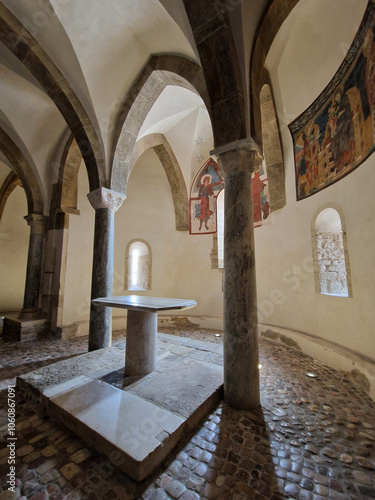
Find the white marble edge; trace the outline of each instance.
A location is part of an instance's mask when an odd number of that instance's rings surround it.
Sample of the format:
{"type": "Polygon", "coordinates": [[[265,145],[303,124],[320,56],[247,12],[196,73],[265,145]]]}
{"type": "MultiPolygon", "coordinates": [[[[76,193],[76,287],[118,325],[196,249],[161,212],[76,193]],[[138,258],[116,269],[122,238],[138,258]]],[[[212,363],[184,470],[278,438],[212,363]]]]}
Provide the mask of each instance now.
{"type": "Polygon", "coordinates": [[[98,299],[92,299],[93,304],[109,307],[121,308],[141,312],[156,312],[167,310],[179,310],[192,308],[197,305],[196,301],[191,299],[181,299],[160,297],[156,297],[132,295],[127,295],[125,296],[117,296],[97,298],[98,299]],[[159,300],[160,304],[156,305],[159,300]],[[155,300],[155,304],[151,303],[155,300]]]}

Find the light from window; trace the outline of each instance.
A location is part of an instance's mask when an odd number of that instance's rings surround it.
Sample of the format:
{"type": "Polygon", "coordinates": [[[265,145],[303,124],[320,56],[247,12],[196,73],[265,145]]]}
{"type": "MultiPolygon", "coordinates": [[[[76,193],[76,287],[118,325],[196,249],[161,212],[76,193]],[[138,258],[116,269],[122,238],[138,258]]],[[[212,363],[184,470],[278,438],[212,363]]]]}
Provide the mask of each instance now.
{"type": "Polygon", "coordinates": [[[131,284],[132,286],[136,286],[138,282],[139,262],[139,251],[135,248],[134,248],[131,254],[131,284]]]}
{"type": "Polygon", "coordinates": [[[321,294],[345,297],[349,296],[346,261],[345,256],[344,240],[340,215],[334,208],[328,208],[321,211],[317,217],[315,223],[316,267],[319,273],[319,286],[321,294]]]}
{"type": "Polygon", "coordinates": [[[128,253],[127,288],[129,290],[146,290],[150,288],[149,279],[150,275],[149,270],[149,251],[147,245],[140,241],[135,241],[129,246],[128,253]]]}

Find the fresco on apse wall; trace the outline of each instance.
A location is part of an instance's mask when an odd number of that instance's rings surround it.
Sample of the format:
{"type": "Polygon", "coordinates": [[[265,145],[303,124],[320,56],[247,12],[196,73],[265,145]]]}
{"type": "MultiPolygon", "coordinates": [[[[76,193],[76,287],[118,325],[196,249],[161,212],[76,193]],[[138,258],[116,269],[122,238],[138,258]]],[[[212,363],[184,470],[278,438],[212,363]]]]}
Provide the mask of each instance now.
{"type": "Polygon", "coordinates": [[[265,165],[263,164],[259,170],[255,173],[252,179],[252,189],[253,207],[253,211],[254,227],[258,227],[262,225],[266,221],[270,222],[270,205],[267,174],[265,165]]]}
{"type": "MultiPolygon", "coordinates": [[[[224,186],[224,180],[221,174],[218,163],[211,158],[203,165],[196,175],[192,185],[190,197],[190,234],[212,234],[217,232],[217,197],[224,186]]],[[[266,220],[269,221],[270,213],[270,203],[268,191],[268,181],[265,164],[257,171],[252,179],[253,212],[254,216],[254,227],[261,226],[266,220]]]]}
{"type": "Polygon", "coordinates": [[[351,172],[363,162],[374,151],[375,132],[375,4],[370,0],[360,28],[344,61],[328,86],[313,104],[299,117],[289,125],[293,137],[295,162],[297,200],[302,200],[325,188],[351,172]]]}
{"type": "Polygon", "coordinates": [[[193,182],[190,195],[190,226],[189,230],[190,234],[212,234],[217,232],[217,215],[216,204],[217,196],[224,186],[224,180],[220,171],[219,165],[210,157],[203,165],[198,172],[193,182]]]}

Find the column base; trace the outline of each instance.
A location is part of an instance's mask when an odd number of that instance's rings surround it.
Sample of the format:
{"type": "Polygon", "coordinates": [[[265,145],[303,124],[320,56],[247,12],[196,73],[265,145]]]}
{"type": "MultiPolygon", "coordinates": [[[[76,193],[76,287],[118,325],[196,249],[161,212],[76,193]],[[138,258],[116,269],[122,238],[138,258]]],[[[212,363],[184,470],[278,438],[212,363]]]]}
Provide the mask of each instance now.
{"type": "Polygon", "coordinates": [[[2,337],[6,340],[24,341],[33,340],[44,336],[48,331],[48,322],[46,318],[23,318],[15,316],[6,316],[3,321],[3,330],[2,337]]]}
{"type": "Polygon", "coordinates": [[[40,317],[41,311],[38,307],[38,309],[22,309],[20,312],[18,317],[22,320],[24,319],[28,320],[41,318],[40,317]]]}

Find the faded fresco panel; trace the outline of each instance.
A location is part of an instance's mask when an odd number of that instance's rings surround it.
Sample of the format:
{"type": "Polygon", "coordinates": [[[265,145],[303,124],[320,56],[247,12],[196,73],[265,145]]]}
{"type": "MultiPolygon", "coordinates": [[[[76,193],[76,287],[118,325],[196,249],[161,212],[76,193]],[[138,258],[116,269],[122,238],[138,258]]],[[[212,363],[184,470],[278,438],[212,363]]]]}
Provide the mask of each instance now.
{"type": "Polygon", "coordinates": [[[190,198],[190,234],[212,234],[217,232],[217,219],[216,200],[219,193],[224,187],[224,180],[220,171],[219,165],[210,157],[204,164],[198,172],[195,178],[191,189],[190,198]]]}
{"type": "Polygon", "coordinates": [[[264,224],[266,220],[268,223],[270,220],[270,204],[268,182],[266,168],[264,163],[261,168],[255,173],[252,179],[252,189],[253,207],[253,211],[254,227],[258,227],[264,224]]]}
{"type": "Polygon", "coordinates": [[[297,201],[313,195],[348,174],[361,164],[374,151],[375,119],[375,4],[370,0],[360,28],[346,58],[330,83],[320,96],[302,115],[289,125],[293,137],[295,161],[297,201]]]}
{"type": "MultiPolygon", "coordinates": [[[[213,234],[217,232],[217,197],[224,187],[224,179],[220,171],[219,165],[210,157],[203,165],[196,175],[191,188],[190,197],[190,204],[189,208],[190,212],[190,234],[213,234]]],[[[258,227],[262,225],[266,222],[270,222],[270,202],[266,166],[264,162],[260,168],[254,175],[252,179],[252,191],[253,205],[254,227],[258,227]]]]}

